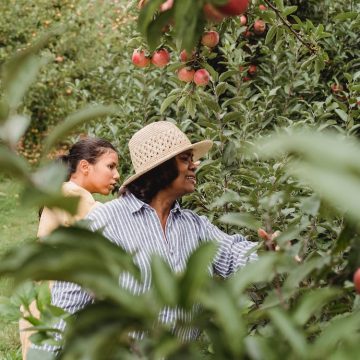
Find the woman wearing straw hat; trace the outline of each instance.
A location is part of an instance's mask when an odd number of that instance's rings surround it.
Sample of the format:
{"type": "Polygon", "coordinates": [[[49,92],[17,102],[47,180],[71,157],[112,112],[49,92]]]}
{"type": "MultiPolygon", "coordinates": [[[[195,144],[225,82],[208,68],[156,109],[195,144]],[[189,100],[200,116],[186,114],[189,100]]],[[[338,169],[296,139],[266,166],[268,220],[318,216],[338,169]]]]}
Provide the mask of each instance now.
{"type": "MultiPolygon", "coordinates": [[[[212,146],[212,141],[206,140],[192,144],[184,133],[171,122],[159,121],[146,126],[134,134],[129,143],[130,155],[135,171],[122,185],[119,198],[100,206],[88,215],[92,231],[103,229],[103,234],[111,241],[128,251],[135,254],[135,260],[142,272],[143,283],[138,282],[128,274],[121,274],[120,284],[135,294],[140,294],[148,291],[151,285],[150,260],[152,254],[157,254],[164,258],[174,272],[182,272],[185,268],[188,257],[202,242],[216,240],[220,246],[213,264],[214,271],[225,278],[237,269],[258,258],[255,251],[251,252],[256,243],[250,242],[240,235],[228,235],[210,223],[208,219],[189,210],[182,209],[177,201],[181,196],[194,192],[196,183],[195,171],[197,167],[196,161],[205,155],[212,146]]],[[[59,290],[53,297],[53,304],[75,313],[93,300],[89,294],[82,293],[63,299],[59,290]]],[[[160,314],[160,319],[168,323],[187,316],[181,309],[167,309],[160,314]]],[[[197,333],[193,328],[182,334],[182,339],[193,339],[197,333]]]]}

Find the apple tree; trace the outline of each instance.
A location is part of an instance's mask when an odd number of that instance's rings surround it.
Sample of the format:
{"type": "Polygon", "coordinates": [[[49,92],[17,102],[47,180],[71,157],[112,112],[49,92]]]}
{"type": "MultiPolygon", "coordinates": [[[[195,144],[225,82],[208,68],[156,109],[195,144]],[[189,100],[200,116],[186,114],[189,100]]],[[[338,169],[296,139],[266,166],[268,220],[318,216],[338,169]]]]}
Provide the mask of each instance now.
{"type": "MultiPolygon", "coordinates": [[[[45,163],[46,153],[75,129],[108,138],[116,143],[124,156],[121,167],[124,174],[130,173],[126,144],[132,133],[147,123],[162,119],[176,122],[194,141],[208,137],[215,142],[214,150],[199,166],[197,192],[181,200],[183,205],[205,215],[229,233],[242,232],[261,245],[263,234],[256,229],[263,227],[270,233],[280,229],[276,252],[259,250],[259,260],[236,273],[227,280],[209,277],[205,270],[215,252],[211,245],[201,247],[191,255],[185,273],[173,274],[163,259],[155,257],[152,262],[153,289],[145,296],[135,296],[118,287],[118,272],[128,271],[139,277],[128,253],[80,226],[58,229],[43,243],[33,242],[6,255],[0,263],[0,273],[20,281],[54,279],[77,282],[93,292],[99,301],[83,310],[74,318],[52,307],[43,289],[32,292],[43,314],[40,319],[28,318],[38,331],[32,340],[37,343],[54,343],[54,324],[62,317],[69,322],[61,346],[60,359],[176,358],[243,359],[351,359],[360,349],[360,306],[358,292],[360,188],[359,145],[358,141],[360,56],[358,44],[359,6],[355,2],[302,0],[227,1],[150,0],[128,3],[114,2],[132,21],[112,29],[103,39],[107,51],[97,58],[104,63],[93,67],[86,61],[89,71],[71,76],[66,80],[74,95],[73,106],[88,102],[98,104],[69,116],[48,133],[39,168],[30,169],[25,160],[16,155],[16,144],[29,125],[20,101],[42,63],[42,57],[71,31],[51,33],[7,62],[2,83],[0,168],[25,184],[28,190],[24,201],[74,210],[74,204],[64,200],[59,193],[62,170],[45,163]],[[180,326],[193,326],[202,329],[200,340],[188,343],[181,342],[168,327],[157,323],[159,310],[165,306],[180,306],[189,309],[200,304],[202,310],[180,326]],[[145,330],[147,335],[141,342],[130,342],[127,334],[135,330],[145,330]],[[117,34],[129,40],[119,48],[117,34]]],[[[86,20],[80,19],[79,30],[87,29],[86,20]]],[[[107,5],[99,3],[97,9],[105,9],[107,5]]],[[[23,298],[27,307],[31,296],[23,298]]],[[[48,355],[37,353],[35,359],[48,355]]]]}

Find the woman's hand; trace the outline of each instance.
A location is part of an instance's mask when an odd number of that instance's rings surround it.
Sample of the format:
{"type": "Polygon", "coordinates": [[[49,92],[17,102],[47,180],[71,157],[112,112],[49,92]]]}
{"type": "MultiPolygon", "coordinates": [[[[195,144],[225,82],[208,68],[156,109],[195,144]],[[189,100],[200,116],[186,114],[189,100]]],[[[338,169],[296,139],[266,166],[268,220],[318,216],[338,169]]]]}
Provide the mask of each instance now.
{"type": "Polygon", "coordinates": [[[271,234],[267,233],[264,229],[260,228],[258,230],[258,236],[264,240],[265,240],[265,245],[267,249],[268,250],[275,251],[279,251],[280,249],[278,245],[276,244],[275,239],[280,235],[280,231],[275,231],[275,232],[271,234]]]}
{"type": "MultiPolygon", "coordinates": [[[[277,245],[275,239],[280,235],[280,231],[275,231],[275,232],[271,234],[267,233],[264,229],[260,228],[258,230],[258,236],[264,240],[265,240],[265,245],[267,250],[272,251],[279,251],[280,249],[279,245],[277,245]]],[[[297,255],[294,256],[295,261],[299,263],[303,260],[297,255]]],[[[289,240],[288,244],[289,248],[291,246],[291,242],[289,240]]]]}

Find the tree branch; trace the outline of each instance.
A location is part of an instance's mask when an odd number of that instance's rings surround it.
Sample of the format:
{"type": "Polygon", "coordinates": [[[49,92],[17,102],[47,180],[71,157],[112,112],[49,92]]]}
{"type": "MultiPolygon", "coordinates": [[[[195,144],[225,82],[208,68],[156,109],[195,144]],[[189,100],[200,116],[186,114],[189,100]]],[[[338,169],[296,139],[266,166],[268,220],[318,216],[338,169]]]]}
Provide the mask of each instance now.
{"type": "Polygon", "coordinates": [[[269,0],[264,0],[265,3],[274,11],[276,15],[282,22],[298,40],[306,47],[307,47],[312,54],[316,54],[317,50],[316,46],[313,44],[306,42],[298,32],[293,29],[291,23],[281,14],[280,10],[273,5],[269,0]]]}

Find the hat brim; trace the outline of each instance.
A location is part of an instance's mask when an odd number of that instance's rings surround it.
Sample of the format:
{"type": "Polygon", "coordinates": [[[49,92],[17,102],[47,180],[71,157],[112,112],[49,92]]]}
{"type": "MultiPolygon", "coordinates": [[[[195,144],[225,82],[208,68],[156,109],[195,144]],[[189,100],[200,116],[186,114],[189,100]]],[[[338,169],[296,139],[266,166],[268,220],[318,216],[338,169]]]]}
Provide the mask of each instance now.
{"type": "Polygon", "coordinates": [[[179,154],[185,151],[189,150],[193,150],[193,161],[197,161],[202,157],[210,150],[214,143],[210,140],[204,140],[199,142],[198,142],[182,148],[169,154],[154,164],[144,169],[138,173],[131,176],[126,179],[121,186],[120,191],[129,184],[143,175],[149,171],[160,165],[166,161],[179,154]]]}

